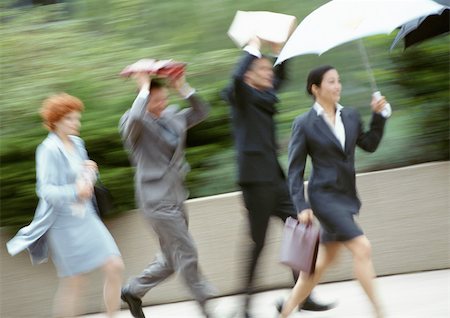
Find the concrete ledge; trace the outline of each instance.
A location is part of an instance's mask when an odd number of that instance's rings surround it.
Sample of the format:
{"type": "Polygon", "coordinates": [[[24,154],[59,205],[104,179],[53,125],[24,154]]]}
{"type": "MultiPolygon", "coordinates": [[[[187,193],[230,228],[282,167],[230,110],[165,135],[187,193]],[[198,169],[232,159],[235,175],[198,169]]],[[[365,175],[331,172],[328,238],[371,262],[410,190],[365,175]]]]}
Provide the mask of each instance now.
{"type": "MultiPolygon", "coordinates": [[[[450,264],[449,249],[449,198],[450,162],[438,162],[357,175],[357,183],[363,205],[359,222],[372,243],[374,263],[378,275],[384,275],[449,268],[450,264]]],[[[220,295],[239,293],[243,280],[242,269],[245,263],[248,240],[247,221],[239,192],[189,200],[187,204],[190,215],[191,232],[198,245],[201,266],[205,275],[218,288],[220,295]]],[[[50,317],[53,296],[58,282],[52,263],[32,267],[26,252],[12,258],[6,253],[5,243],[13,234],[2,230],[1,235],[0,316],[5,318],[20,317],[50,317]]],[[[158,245],[143,217],[134,210],[115,219],[108,220],[107,225],[119,245],[126,265],[126,278],[139,273],[152,259],[158,249],[158,245]]],[[[283,223],[274,219],[270,225],[266,248],[258,269],[257,289],[262,290],[291,286],[291,275],[289,269],[278,263],[279,246],[283,223]]],[[[192,299],[179,277],[174,277],[148,293],[144,299],[145,304],[164,303],[192,299]]],[[[102,311],[102,274],[98,271],[88,275],[90,283],[84,296],[86,304],[84,312],[102,311]]],[[[353,278],[351,260],[348,253],[344,252],[338,265],[332,268],[324,278],[323,282],[347,280],[353,278]]]]}

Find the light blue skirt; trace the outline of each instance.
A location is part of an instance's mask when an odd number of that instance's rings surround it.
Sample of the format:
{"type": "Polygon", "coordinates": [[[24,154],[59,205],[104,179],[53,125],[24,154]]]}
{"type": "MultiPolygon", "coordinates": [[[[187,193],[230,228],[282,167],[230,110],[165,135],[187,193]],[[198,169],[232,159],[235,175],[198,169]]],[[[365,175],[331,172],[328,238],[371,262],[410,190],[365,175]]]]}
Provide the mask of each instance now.
{"type": "Polygon", "coordinates": [[[63,214],[59,214],[56,221],[47,232],[45,235],[49,245],[50,256],[56,268],[59,277],[73,276],[89,272],[103,265],[112,256],[121,256],[120,252],[112,236],[104,224],[94,210],[92,204],[88,203],[86,212],[83,216],[77,215],[73,215],[70,210],[63,214]]]}

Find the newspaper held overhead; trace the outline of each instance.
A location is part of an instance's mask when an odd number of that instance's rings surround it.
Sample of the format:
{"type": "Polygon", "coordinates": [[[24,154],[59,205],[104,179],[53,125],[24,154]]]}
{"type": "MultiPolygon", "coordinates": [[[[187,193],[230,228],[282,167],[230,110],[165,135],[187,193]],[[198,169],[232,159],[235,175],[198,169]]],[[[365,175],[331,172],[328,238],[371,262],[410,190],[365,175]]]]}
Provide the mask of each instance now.
{"type": "Polygon", "coordinates": [[[294,16],[278,13],[266,11],[240,11],[238,10],[227,33],[228,35],[238,47],[244,47],[253,36],[257,36],[261,39],[271,42],[278,43],[284,43],[296,26],[296,17],[294,16]]]}

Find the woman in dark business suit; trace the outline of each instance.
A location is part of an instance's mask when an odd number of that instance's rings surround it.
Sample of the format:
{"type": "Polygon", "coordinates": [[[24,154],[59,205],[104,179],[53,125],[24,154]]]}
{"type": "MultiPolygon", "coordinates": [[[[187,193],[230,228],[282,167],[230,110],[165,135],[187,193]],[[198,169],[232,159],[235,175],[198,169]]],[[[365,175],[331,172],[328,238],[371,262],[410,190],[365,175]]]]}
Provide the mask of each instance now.
{"type": "Polygon", "coordinates": [[[372,97],[371,106],[373,113],[369,131],[365,132],[358,112],[354,109],[342,107],[339,103],[342,88],[337,70],[333,67],[327,65],[316,68],[310,72],[307,82],[307,90],[314,100],[314,106],[307,112],[294,120],[288,154],[289,158],[288,181],[292,198],[302,223],[311,223],[315,215],[322,226],[321,241],[321,250],[314,275],[301,275],[288,299],[283,305],[280,317],[287,317],[298,304],[302,302],[319,280],[324,272],[334,260],[343,247],[349,249],[353,256],[355,274],[372,304],[377,318],[383,317],[382,310],[375,290],[373,278],[375,274],[371,258],[371,245],[361,229],[354,221],[354,217],[359,211],[361,204],[356,191],[354,161],[355,149],[356,145],[368,152],[374,152],[381,141],[386,120],[390,113],[390,107],[383,96],[378,100],[372,97]],[[306,161],[308,154],[311,158],[313,168],[308,185],[308,193],[309,203],[305,201],[303,180],[306,161]]]}

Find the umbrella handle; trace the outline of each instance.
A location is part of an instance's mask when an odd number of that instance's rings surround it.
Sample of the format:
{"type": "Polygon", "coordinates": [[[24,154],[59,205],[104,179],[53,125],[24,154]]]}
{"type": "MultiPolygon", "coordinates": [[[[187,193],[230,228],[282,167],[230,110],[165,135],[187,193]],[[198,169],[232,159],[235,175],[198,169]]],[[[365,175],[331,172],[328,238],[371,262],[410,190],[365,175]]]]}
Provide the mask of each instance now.
{"type": "MultiPolygon", "coordinates": [[[[381,115],[386,118],[390,117],[390,116],[392,112],[390,103],[386,103],[382,111],[381,110],[381,115]]],[[[382,96],[380,91],[375,91],[372,95],[376,100],[377,101],[381,99],[381,95],[382,96]]]]}

